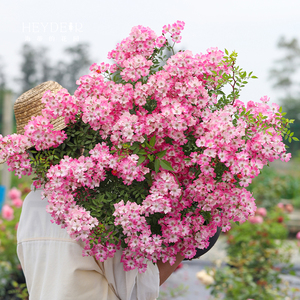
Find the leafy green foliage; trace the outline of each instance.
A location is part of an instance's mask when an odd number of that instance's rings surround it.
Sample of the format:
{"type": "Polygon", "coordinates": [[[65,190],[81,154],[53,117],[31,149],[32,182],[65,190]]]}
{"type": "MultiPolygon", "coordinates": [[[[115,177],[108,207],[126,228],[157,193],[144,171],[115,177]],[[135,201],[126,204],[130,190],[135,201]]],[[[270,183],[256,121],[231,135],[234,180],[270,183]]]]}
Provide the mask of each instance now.
{"type": "Polygon", "coordinates": [[[16,242],[17,244],[16,235],[16,225],[20,217],[21,212],[21,208],[14,208],[14,219],[9,221],[4,219],[3,220],[0,216],[0,261],[8,261],[13,269],[16,269],[19,264],[19,262],[16,255],[16,242]]]}
{"type": "MultiPolygon", "coordinates": [[[[59,163],[64,156],[68,156],[73,158],[77,158],[82,155],[88,156],[91,149],[93,149],[96,144],[104,141],[101,137],[98,131],[91,129],[89,124],[85,124],[78,116],[75,124],[69,124],[64,130],[67,135],[67,139],[60,145],[56,148],[52,147],[47,150],[38,151],[34,148],[30,148],[29,152],[31,155],[31,164],[33,169],[36,176],[34,180],[38,179],[42,179],[43,181],[47,181],[46,175],[50,167],[59,163]]],[[[109,141],[105,140],[105,142],[109,144],[109,141]]]]}
{"type": "Polygon", "coordinates": [[[253,195],[256,200],[256,204],[263,207],[270,208],[283,199],[296,199],[299,197],[300,189],[300,177],[294,174],[283,174],[279,172],[273,167],[268,168],[264,168],[259,176],[259,177],[253,179],[252,183],[247,189],[254,194],[253,195]]]}
{"type": "Polygon", "coordinates": [[[110,172],[107,172],[106,179],[102,181],[99,188],[92,190],[83,188],[83,187],[77,190],[77,204],[90,211],[91,215],[102,222],[95,231],[95,237],[100,238],[102,243],[108,241],[117,244],[123,236],[121,225],[115,226],[114,223],[114,219],[113,214],[115,210],[113,205],[123,200],[125,204],[128,201],[135,202],[140,205],[149,193],[149,187],[146,182],[139,182],[135,181],[130,185],[125,185],[122,179],[115,176],[110,172]],[[112,232],[108,237],[107,232],[112,232]],[[107,224],[105,228],[103,224],[107,224]]]}
{"type": "Polygon", "coordinates": [[[189,286],[185,285],[181,283],[177,286],[172,287],[164,289],[163,288],[160,290],[160,294],[158,298],[156,299],[160,300],[164,300],[175,299],[179,297],[185,297],[188,293],[189,286]]]}
{"type": "MultiPolygon", "coordinates": [[[[241,90],[248,82],[250,78],[254,79],[258,77],[252,75],[253,72],[248,73],[240,67],[236,65],[236,60],[238,55],[234,50],[230,55],[227,49],[225,49],[225,55],[223,61],[222,59],[222,64],[227,65],[232,72],[228,74],[220,72],[218,75],[216,71],[212,71],[214,76],[221,76],[221,79],[218,80],[218,85],[213,92],[222,96],[218,104],[224,106],[231,103],[232,105],[236,99],[239,99],[241,90]],[[233,90],[226,96],[224,92],[221,91],[221,89],[225,84],[229,84],[233,90]]],[[[210,78],[210,80],[215,81],[210,78]]]]}
{"type": "Polygon", "coordinates": [[[241,225],[236,225],[228,232],[228,244],[227,248],[228,258],[228,266],[224,268],[215,270],[215,283],[211,285],[213,296],[223,295],[222,299],[227,300],[242,300],[246,299],[265,300],[273,299],[280,300],[287,296],[281,286],[282,281],[280,277],[281,272],[286,272],[291,269],[290,258],[291,253],[289,247],[283,242],[287,235],[287,229],[284,222],[288,219],[281,210],[278,208],[268,212],[262,224],[253,224],[246,222],[241,225]]]}
{"type": "Polygon", "coordinates": [[[25,300],[29,299],[29,296],[27,288],[26,283],[19,284],[17,281],[13,281],[12,283],[13,289],[8,291],[9,294],[14,295],[19,299],[25,300]]]}
{"type": "MultiPolygon", "coordinates": [[[[26,285],[24,284],[25,280],[23,273],[20,267],[20,263],[17,256],[16,250],[17,244],[17,240],[16,236],[17,232],[17,224],[19,220],[21,212],[21,208],[13,207],[14,211],[14,218],[11,220],[6,220],[0,217],[0,299],[8,299],[4,297],[9,293],[14,294],[11,290],[16,290],[14,284],[22,285],[22,292],[18,291],[18,293],[21,292],[24,298],[17,298],[19,299],[28,299],[28,293],[26,298],[26,285]]],[[[22,191],[22,197],[23,199],[28,192],[29,188],[23,186],[22,191]]]]}

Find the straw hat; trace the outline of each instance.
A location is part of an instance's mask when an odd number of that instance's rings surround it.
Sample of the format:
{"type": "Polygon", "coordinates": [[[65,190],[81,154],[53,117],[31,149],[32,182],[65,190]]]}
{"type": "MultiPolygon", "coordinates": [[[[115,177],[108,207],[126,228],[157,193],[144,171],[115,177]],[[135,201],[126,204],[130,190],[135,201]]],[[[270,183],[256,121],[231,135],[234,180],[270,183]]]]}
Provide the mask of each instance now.
{"type": "MultiPolygon", "coordinates": [[[[17,128],[17,134],[24,134],[25,131],[24,128],[28,123],[31,119],[32,116],[37,116],[42,115],[42,110],[46,107],[41,101],[42,97],[45,92],[49,90],[55,93],[64,88],[56,82],[52,81],[47,81],[29,90],[21,95],[16,101],[14,105],[14,111],[16,120],[17,128]]],[[[63,116],[59,118],[54,120],[53,118],[50,122],[53,124],[53,130],[61,130],[66,128],[63,116]]],[[[6,161],[0,161],[0,164],[4,163],[6,161]]]]}
{"type": "MultiPolygon", "coordinates": [[[[37,116],[42,115],[42,110],[46,107],[41,101],[43,94],[48,90],[55,93],[64,88],[56,82],[52,81],[47,81],[29,90],[21,95],[16,101],[14,105],[14,110],[17,126],[17,134],[24,134],[24,128],[28,123],[31,119],[32,116],[37,116]]],[[[61,117],[57,119],[50,121],[54,126],[53,130],[63,130],[66,126],[64,122],[64,118],[61,117]]]]}

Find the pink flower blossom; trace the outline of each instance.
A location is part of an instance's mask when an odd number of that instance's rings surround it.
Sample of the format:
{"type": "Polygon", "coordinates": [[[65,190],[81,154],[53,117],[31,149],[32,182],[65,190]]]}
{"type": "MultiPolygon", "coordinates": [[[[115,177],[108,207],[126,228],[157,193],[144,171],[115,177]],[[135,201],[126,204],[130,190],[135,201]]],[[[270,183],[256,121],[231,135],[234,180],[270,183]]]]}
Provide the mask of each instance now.
{"type": "Polygon", "coordinates": [[[16,198],[12,200],[12,204],[16,207],[18,208],[22,207],[23,203],[23,200],[19,198],[16,198]]]}
{"type": "Polygon", "coordinates": [[[264,104],[265,103],[269,102],[270,98],[268,96],[264,96],[260,98],[260,102],[261,100],[264,104]]]}
{"type": "Polygon", "coordinates": [[[267,210],[263,207],[261,207],[256,210],[256,214],[261,215],[259,216],[265,217],[267,214],[267,210]]]}
{"type": "Polygon", "coordinates": [[[249,222],[253,224],[259,224],[263,223],[263,218],[260,216],[250,216],[248,219],[249,222]]]}
{"type": "Polygon", "coordinates": [[[14,187],[8,191],[8,197],[12,200],[16,199],[21,197],[21,191],[14,187]]]}
{"type": "Polygon", "coordinates": [[[280,203],[277,204],[277,208],[278,207],[283,210],[284,210],[284,204],[280,202],[280,203]]]}
{"type": "Polygon", "coordinates": [[[7,220],[9,221],[13,220],[14,216],[14,211],[9,205],[5,204],[2,208],[2,217],[7,220]]]}

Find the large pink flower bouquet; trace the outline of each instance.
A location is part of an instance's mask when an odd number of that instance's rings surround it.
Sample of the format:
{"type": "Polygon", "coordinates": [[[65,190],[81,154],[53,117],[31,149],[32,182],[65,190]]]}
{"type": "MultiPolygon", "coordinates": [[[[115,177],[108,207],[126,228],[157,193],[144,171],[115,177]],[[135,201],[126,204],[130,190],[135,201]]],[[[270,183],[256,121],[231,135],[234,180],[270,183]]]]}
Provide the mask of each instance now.
{"type": "Polygon", "coordinates": [[[191,259],[197,248],[208,247],[208,239],[215,234],[217,227],[228,230],[231,222],[243,222],[255,212],[255,204],[252,195],[245,188],[267,163],[277,158],[287,162],[290,157],[282,140],[282,136],[293,138],[288,129],[289,120],[284,118],[277,104],[268,105],[266,96],[261,98],[261,103],[248,102],[247,107],[238,99],[240,90],[251,76],[236,65],[236,53],[226,54],[216,48],[209,48],[205,54],[193,55],[191,51],[180,51],[174,54],[174,45],[181,40],[180,34],[184,27],[184,22],[177,21],[174,25],[164,26],[162,36],[157,37],[151,29],[141,26],[134,27],[131,32],[107,57],[115,60],[113,64],[92,64],[91,73],[78,79],[78,88],[72,97],[64,89],[54,95],[49,92],[45,93],[42,100],[45,105],[42,116],[31,118],[24,135],[12,135],[1,139],[2,159],[8,159],[8,164],[18,175],[31,173],[33,167],[37,177],[35,183],[36,187],[44,185],[43,195],[49,202],[47,209],[56,223],[67,229],[71,237],[85,241],[84,255],[95,255],[101,262],[113,256],[117,248],[123,247],[122,261],[126,270],[138,268],[141,273],[146,269],[145,259],[155,262],[159,259],[173,263],[178,252],[191,259]],[[63,116],[68,127],[63,131],[53,131],[50,120],[63,116]],[[226,95],[221,89],[226,85],[231,85],[231,92],[226,95]],[[170,34],[173,45],[167,40],[170,34]]]}

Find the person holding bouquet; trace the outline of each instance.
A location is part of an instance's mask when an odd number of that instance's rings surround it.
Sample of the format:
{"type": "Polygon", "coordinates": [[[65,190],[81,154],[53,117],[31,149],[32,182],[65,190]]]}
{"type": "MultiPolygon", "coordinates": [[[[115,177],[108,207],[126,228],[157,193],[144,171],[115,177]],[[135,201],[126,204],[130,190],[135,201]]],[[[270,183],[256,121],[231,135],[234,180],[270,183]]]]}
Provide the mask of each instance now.
{"type": "Polygon", "coordinates": [[[174,46],[180,41],[185,22],[178,21],[174,24],[164,26],[162,36],[157,36],[149,27],[135,26],[127,37],[108,54],[114,64],[92,64],[89,75],[84,75],[77,81],[78,87],[73,96],[55,82],[47,82],[25,93],[16,101],[15,108],[18,134],[0,138],[0,161],[6,161],[11,169],[19,176],[35,173],[32,191],[25,200],[18,230],[18,253],[25,275],[31,299],[125,299],[152,300],[158,296],[159,287],[170,275],[183,259],[192,259],[205,253],[214,243],[220,232],[229,230],[231,222],[244,222],[256,212],[255,200],[245,188],[267,163],[275,159],[290,160],[281,137],[296,139],[286,126],[292,121],[284,118],[277,104],[268,105],[268,97],[261,97],[262,103],[249,102],[247,106],[239,100],[240,90],[252,76],[236,65],[237,54],[210,48],[207,53],[194,55],[188,50],[175,53],[174,46]],[[221,90],[226,85],[230,85],[232,89],[228,96],[221,90]],[[174,55],[167,57],[165,49],[174,55]],[[173,46],[167,37],[170,33],[173,46]]]}

